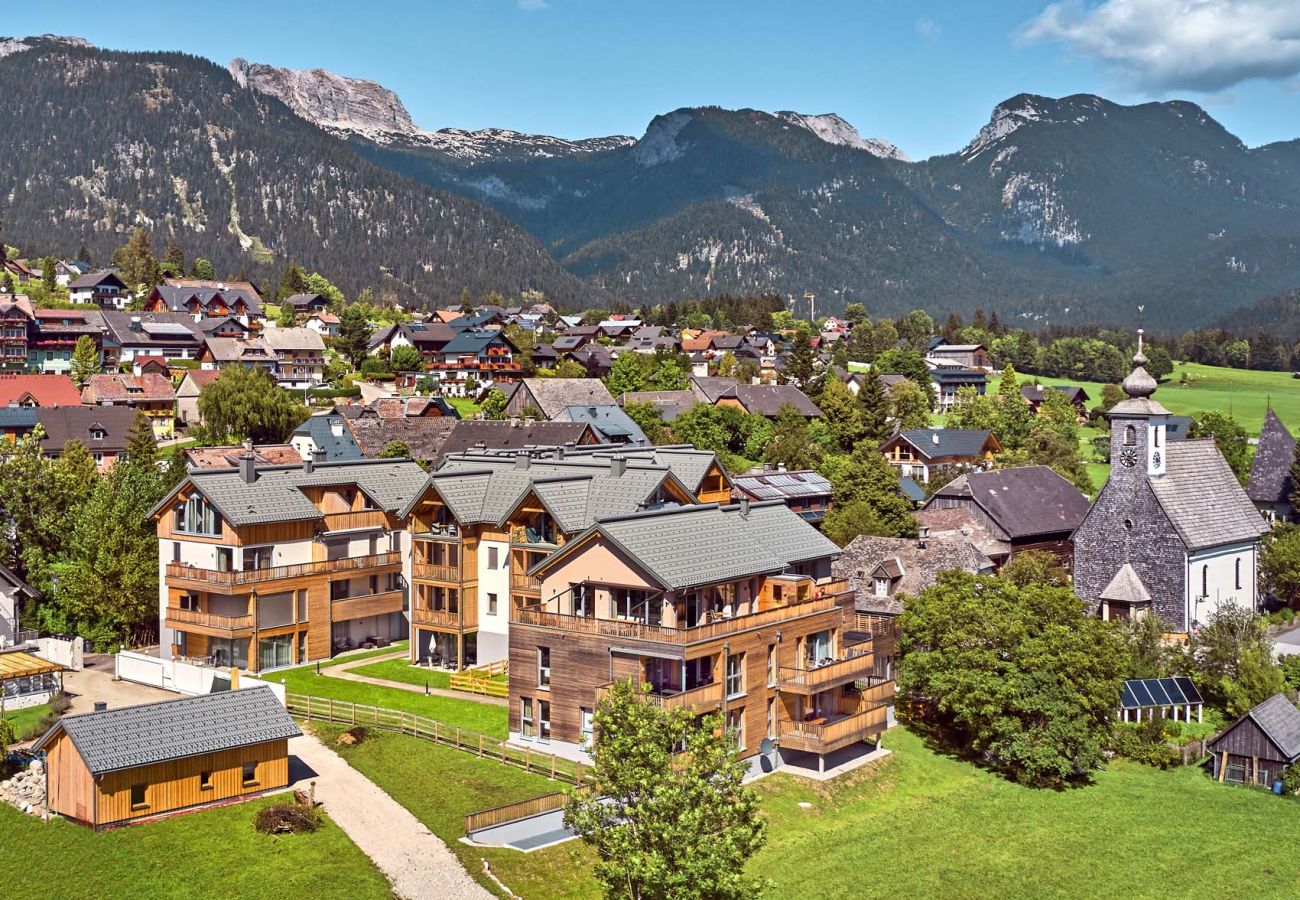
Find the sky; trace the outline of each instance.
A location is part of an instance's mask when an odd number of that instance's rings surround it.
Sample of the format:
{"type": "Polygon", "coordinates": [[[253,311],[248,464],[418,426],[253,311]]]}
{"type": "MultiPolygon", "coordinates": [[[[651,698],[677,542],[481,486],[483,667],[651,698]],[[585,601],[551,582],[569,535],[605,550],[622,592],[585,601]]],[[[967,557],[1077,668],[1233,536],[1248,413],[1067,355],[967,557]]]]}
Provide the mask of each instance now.
{"type": "Polygon", "coordinates": [[[421,128],[502,128],[574,138],[613,134],[640,135],[653,116],[689,105],[840,114],[864,135],[894,142],[914,159],[958,150],[976,134],[998,102],[1023,92],[1054,96],[1093,92],[1125,104],[1177,98],[1199,103],[1250,146],[1300,136],[1300,0],[965,0],[943,3],[921,0],[658,0],[652,4],[630,0],[316,0],[312,3],[240,0],[200,3],[183,0],[31,0],[6,11],[2,29],[10,35],[73,34],[112,50],[181,50],[225,64],[232,56],[292,68],[318,67],[383,84],[397,93],[421,128]]]}

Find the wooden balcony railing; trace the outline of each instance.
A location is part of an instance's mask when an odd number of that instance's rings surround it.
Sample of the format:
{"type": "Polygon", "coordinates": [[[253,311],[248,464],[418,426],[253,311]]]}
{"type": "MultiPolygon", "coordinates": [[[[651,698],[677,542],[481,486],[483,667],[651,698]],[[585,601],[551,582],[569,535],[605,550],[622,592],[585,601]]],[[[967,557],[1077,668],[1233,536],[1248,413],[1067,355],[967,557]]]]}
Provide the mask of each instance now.
{"type": "Polygon", "coordinates": [[[167,563],[166,574],[168,578],[224,587],[251,586],[274,580],[398,565],[403,561],[399,552],[388,552],[374,555],[308,562],[283,566],[237,571],[221,571],[205,569],[182,563],[167,563]]]}
{"type": "Polygon", "coordinates": [[[780,744],[784,748],[816,753],[827,753],[867,738],[884,730],[887,725],[887,707],[882,704],[877,707],[825,722],[803,722],[781,721],[780,744]]]}
{"type": "MultiPolygon", "coordinates": [[[[652,691],[645,696],[648,701],[668,710],[680,708],[687,708],[699,713],[711,711],[719,707],[723,700],[723,682],[714,682],[681,692],[670,692],[652,691]]],[[[598,706],[616,682],[610,682],[596,687],[596,702],[598,706]]]]}
{"type": "Polygon", "coordinates": [[[780,688],[801,693],[812,693],[852,681],[871,674],[874,667],[874,658],[869,649],[864,651],[851,647],[846,658],[811,668],[780,666],[780,688]]]}
{"type": "Polygon", "coordinates": [[[690,628],[679,628],[614,619],[600,619],[546,611],[539,605],[512,608],[511,622],[579,633],[596,634],[625,639],[635,639],[668,643],[685,644],[711,640],[735,633],[839,609],[836,595],[827,595],[798,603],[769,609],[755,613],[717,620],[690,628]]]}
{"type": "Polygon", "coordinates": [[[360,618],[402,611],[404,601],[404,593],[400,589],[369,594],[335,598],[331,602],[331,617],[336,620],[360,618]]]}
{"type": "Polygon", "coordinates": [[[510,540],[512,544],[531,545],[545,547],[555,547],[562,546],[565,541],[564,535],[555,530],[539,530],[517,525],[510,528],[510,540]]]}
{"type": "Polygon", "coordinates": [[[529,593],[540,593],[541,587],[541,580],[522,572],[511,572],[511,588],[515,591],[529,593]]]}
{"type": "Polygon", "coordinates": [[[460,541],[460,528],[455,524],[434,524],[427,526],[427,530],[413,532],[413,537],[417,539],[444,541],[460,541]]]}
{"type": "Polygon", "coordinates": [[[252,631],[256,622],[253,615],[227,616],[176,607],[167,607],[165,619],[169,627],[173,627],[189,625],[228,632],[232,634],[242,631],[252,631]]]}
{"type": "Polygon", "coordinates": [[[362,510],[339,513],[329,513],[325,515],[325,527],[328,532],[372,528],[383,528],[387,525],[385,513],[380,510],[362,510]]]}
{"type": "Polygon", "coordinates": [[[416,579],[453,584],[460,584],[462,580],[460,566],[440,565],[418,562],[413,562],[412,567],[412,575],[416,579]]]}
{"type": "Polygon", "coordinates": [[[449,611],[445,609],[433,609],[416,606],[411,609],[411,617],[413,622],[418,625],[423,625],[460,631],[470,627],[476,627],[476,609],[475,614],[467,616],[465,606],[463,605],[456,611],[449,611]]]}

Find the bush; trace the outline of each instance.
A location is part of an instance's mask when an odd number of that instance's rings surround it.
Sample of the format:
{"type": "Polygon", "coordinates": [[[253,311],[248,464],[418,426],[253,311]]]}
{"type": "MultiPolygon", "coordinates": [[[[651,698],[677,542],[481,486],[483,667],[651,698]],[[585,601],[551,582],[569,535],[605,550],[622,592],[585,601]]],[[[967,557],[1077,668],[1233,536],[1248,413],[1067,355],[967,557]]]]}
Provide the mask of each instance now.
{"type": "Polygon", "coordinates": [[[1282,774],[1282,778],[1284,794],[1294,794],[1300,791],[1300,763],[1293,763],[1284,770],[1282,774]]]}
{"type": "Polygon", "coordinates": [[[49,703],[50,711],[43,716],[23,734],[18,737],[24,740],[30,740],[41,736],[56,724],[70,706],[70,699],[65,694],[57,694],[49,703]]]}
{"type": "Polygon", "coordinates": [[[286,801],[262,808],[255,815],[253,824],[256,830],[265,834],[301,834],[315,832],[321,825],[321,815],[319,811],[304,804],[292,801],[286,801]]]}
{"type": "Polygon", "coordinates": [[[1112,731],[1109,749],[1118,755],[1139,763],[1162,769],[1174,768],[1181,764],[1182,758],[1178,749],[1168,743],[1164,736],[1164,720],[1159,718],[1151,722],[1145,721],[1136,724],[1116,723],[1112,731]]]}
{"type": "Polygon", "coordinates": [[[1280,662],[1280,666],[1284,680],[1288,688],[1295,690],[1300,690],[1300,656],[1290,655],[1281,658],[1280,662]]]}

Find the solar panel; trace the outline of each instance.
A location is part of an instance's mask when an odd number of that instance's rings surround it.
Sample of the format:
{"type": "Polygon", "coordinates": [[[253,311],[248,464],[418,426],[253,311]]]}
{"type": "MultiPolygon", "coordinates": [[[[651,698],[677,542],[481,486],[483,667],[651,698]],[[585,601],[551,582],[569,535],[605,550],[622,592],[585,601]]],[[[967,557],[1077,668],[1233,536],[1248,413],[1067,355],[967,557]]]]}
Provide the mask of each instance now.
{"type": "Polygon", "coordinates": [[[413,323],[408,325],[408,330],[415,332],[423,332],[427,330],[427,326],[423,324],[417,323],[413,323]]]}
{"type": "Polygon", "coordinates": [[[1179,686],[1185,698],[1187,703],[1194,704],[1204,703],[1201,695],[1190,678],[1180,676],[1173,679],[1179,686]]]}
{"type": "Polygon", "coordinates": [[[1166,706],[1197,705],[1203,703],[1203,698],[1191,680],[1186,677],[1178,676],[1169,678],[1151,679],[1132,679],[1124,682],[1121,692],[1121,708],[1130,709],[1166,706]]]}

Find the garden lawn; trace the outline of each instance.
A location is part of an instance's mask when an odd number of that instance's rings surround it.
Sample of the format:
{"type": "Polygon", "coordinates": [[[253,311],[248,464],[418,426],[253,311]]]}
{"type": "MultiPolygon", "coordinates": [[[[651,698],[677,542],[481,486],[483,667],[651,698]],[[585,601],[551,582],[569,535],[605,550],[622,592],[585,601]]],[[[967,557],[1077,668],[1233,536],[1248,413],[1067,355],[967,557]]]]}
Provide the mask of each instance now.
{"type": "Polygon", "coordinates": [[[13,898],[26,897],[56,900],[93,897],[206,898],[218,895],[246,900],[304,897],[356,900],[392,897],[388,882],[356,845],[327,817],[321,830],[309,835],[261,835],[251,825],[258,808],[285,799],[285,795],[194,812],[160,821],[102,832],[56,819],[47,825],[0,802],[0,893],[13,898]]]}
{"type": "Polygon", "coordinates": [[[407,683],[422,687],[427,684],[429,687],[447,689],[450,682],[450,675],[448,671],[413,666],[406,657],[396,659],[384,660],[349,670],[359,675],[407,683]]]}
{"type": "MultiPolygon", "coordinates": [[[[286,691],[410,712],[431,718],[446,724],[471,730],[502,739],[507,736],[507,710],[503,707],[467,699],[427,696],[422,693],[350,681],[316,673],[313,663],[306,666],[276,671],[265,676],[268,681],[285,683],[286,691]]],[[[372,656],[390,654],[401,646],[396,645],[384,649],[323,662],[322,668],[372,656]]]]}
{"type": "Polygon", "coordinates": [[[23,740],[40,736],[29,733],[43,717],[52,711],[49,703],[40,705],[6,712],[4,718],[12,723],[17,739],[23,740]]]}
{"type": "MultiPolygon", "coordinates": [[[[482,881],[482,859],[486,859],[497,876],[517,894],[528,898],[599,899],[599,890],[589,874],[594,855],[577,840],[527,853],[507,849],[474,847],[463,844],[465,815],[564,789],[564,784],[461,751],[435,745],[409,736],[371,731],[358,745],[334,748],[350,763],[398,801],[447,844],[474,876],[482,881]]],[[[343,726],[327,726],[314,722],[312,728],[330,745],[343,726]]]]}
{"type": "Polygon", "coordinates": [[[464,397],[447,397],[445,398],[456,411],[462,419],[471,419],[481,411],[481,407],[470,398],[464,397]]]}

